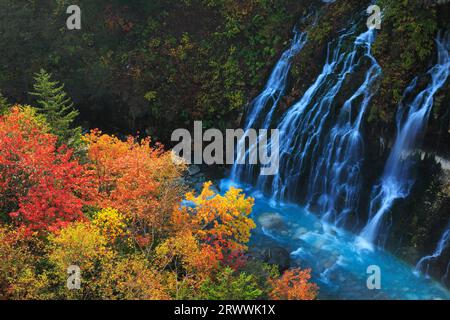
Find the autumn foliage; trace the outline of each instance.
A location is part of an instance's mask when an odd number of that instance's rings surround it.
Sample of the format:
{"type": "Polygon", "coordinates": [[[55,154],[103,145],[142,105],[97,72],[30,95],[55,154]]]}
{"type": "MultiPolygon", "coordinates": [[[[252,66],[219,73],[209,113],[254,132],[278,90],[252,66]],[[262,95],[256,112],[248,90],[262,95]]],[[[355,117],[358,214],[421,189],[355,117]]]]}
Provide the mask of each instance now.
{"type": "Polygon", "coordinates": [[[181,226],[192,234],[202,245],[209,254],[214,256],[214,260],[231,262],[234,258],[238,257],[247,249],[246,245],[250,238],[250,231],[256,226],[251,218],[249,218],[253,205],[253,199],[245,197],[241,190],[231,188],[224,196],[215,194],[211,189],[211,182],[205,184],[201,193],[197,197],[191,192],[186,195],[186,199],[190,203],[175,212],[173,221],[174,227],[181,226]]]}
{"type": "Polygon", "coordinates": [[[244,254],[250,236],[250,232],[255,226],[254,222],[248,217],[253,205],[253,199],[245,197],[240,190],[232,188],[224,196],[216,194],[211,190],[211,183],[206,183],[200,195],[196,197],[192,192],[186,195],[187,204],[174,210],[172,216],[172,226],[173,234],[156,248],[157,265],[171,269],[182,276],[183,286],[191,286],[191,290],[198,290],[203,281],[214,275],[221,267],[233,264],[234,258],[244,254]]]}
{"type": "Polygon", "coordinates": [[[0,118],[0,208],[9,215],[18,226],[25,228],[27,234],[44,231],[55,231],[65,226],[70,222],[83,218],[82,208],[88,202],[94,191],[92,182],[91,173],[86,167],[72,158],[72,151],[64,147],[56,147],[57,138],[46,132],[45,125],[34,116],[31,108],[22,108],[15,106],[9,114],[0,118]]]}
{"type": "Polygon", "coordinates": [[[183,193],[181,188],[173,180],[179,176],[184,168],[176,165],[172,162],[171,153],[165,152],[161,146],[157,145],[152,147],[149,137],[137,142],[133,137],[129,137],[126,141],[122,141],[116,137],[103,134],[99,130],[94,130],[83,138],[88,144],[88,154],[94,173],[94,180],[98,191],[97,200],[97,207],[108,208],[114,208],[129,218],[130,228],[138,245],[144,248],[151,248],[157,237],[163,233],[169,221],[174,205],[180,201],[183,193]]]}
{"type": "Polygon", "coordinates": [[[315,299],[318,287],[310,283],[310,270],[288,270],[281,277],[275,268],[247,256],[247,245],[255,224],[250,217],[254,201],[240,190],[232,188],[224,194],[217,194],[208,181],[199,193],[189,192],[182,178],[186,165],[172,161],[172,154],[148,138],[140,139],[130,137],[125,140],[93,130],[75,144],[82,147],[76,152],[58,143],[58,137],[51,134],[45,117],[39,116],[32,107],[15,106],[0,119],[0,299],[257,299],[262,298],[285,299],[315,299]],[[78,266],[82,275],[81,287],[77,290],[67,289],[68,266],[78,266]]]}
{"type": "Polygon", "coordinates": [[[304,270],[298,269],[291,269],[286,271],[285,271],[281,278],[277,279],[272,279],[270,280],[272,287],[272,289],[270,293],[270,297],[275,300],[313,300],[317,297],[318,289],[317,285],[309,282],[311,278],[311,270],[309,269],[304,270]]]}

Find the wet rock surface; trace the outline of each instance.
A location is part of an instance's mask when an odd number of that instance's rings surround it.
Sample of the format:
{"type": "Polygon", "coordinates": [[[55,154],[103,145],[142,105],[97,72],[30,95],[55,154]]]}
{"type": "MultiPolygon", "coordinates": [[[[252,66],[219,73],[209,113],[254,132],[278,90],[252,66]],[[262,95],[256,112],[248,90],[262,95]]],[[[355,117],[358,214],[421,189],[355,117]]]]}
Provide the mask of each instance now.
{"type": "Polygon", "coordinates": [[[205,182],[211,181],[214,184],[210,187],[214,192],[219,193],[219,188],[215,182],[218,181],[226,175],[226,169],[222,167],[213,166],[209,166],[189,165],[182,179],[185,185],[186,185],[191,189],[197,192],[201,191],[205,182]]]}
{"type": "Polygon", "coordinates": [[[291,261],[290,252],[286,249],[282,247],[274,241],[268,237],[264,237],[258,246],[252,246],[248,254],[253,258],[264,262],[273,265],[277,265],[281,272],[290,268],[291,266],[291,261]]]}
{"type": "Polygon", "coordinates": [[[264,230],[279,232],[284,232],[288,230],[287,225],[284,220],[282,216],[279,213],[275,212],[265,212],[267,213],[262,213],[258,218],[258,222],[264,230]]]}

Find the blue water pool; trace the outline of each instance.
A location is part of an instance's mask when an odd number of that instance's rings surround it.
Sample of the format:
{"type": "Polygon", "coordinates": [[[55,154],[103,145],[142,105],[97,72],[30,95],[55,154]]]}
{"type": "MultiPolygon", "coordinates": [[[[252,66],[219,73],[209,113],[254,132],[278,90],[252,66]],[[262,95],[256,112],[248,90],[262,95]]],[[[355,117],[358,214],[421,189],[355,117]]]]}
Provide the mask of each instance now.
{"type": "Polygon", "coordinates": [[[312,268],[313,279],[320,287],[319,299],[406,299],[410,300],[433,299],[450,299],[450,292],[434,280],[418,274],[414,271],[414,267],[400,260],[384,250],[371,247],[363,239],[348,232],[325,223],[301,206],[274,202],[248,186],[238,185],[227,179],[221,181],[220,186],[222,193],[232,186],[244,189],[246,194],[255,198],[255,202],[252,217],[257,223],[257,227],[253,232],[250,246],[261,246],[267,239],[288,250],[294,264],[304,268],[312,268]],[[272,214],[283,220],[285,227],[267,230],[261,227],[260,216],[272,214]],[[381,289],[368,289],[367,280],[370,275],[367,271],[369,266],[378,266],[381,273],[381,289]]]}

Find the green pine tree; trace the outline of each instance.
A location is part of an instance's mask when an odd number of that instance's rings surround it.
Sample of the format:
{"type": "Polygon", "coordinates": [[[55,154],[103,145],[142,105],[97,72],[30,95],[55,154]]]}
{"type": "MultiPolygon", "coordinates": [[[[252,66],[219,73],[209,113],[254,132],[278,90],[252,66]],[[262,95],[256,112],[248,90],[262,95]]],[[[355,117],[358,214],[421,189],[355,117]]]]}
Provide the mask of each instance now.
{"type": "Polygon", "coordinates": [[[73,124],[79,113],[75,108],[71,100],[64,91],[64,85],[60,85],[58,81],[51,81],[52,75],[41,69],[40,72],[36,73],[34,78],[35,82],[34,87],[35,92],[29,93],[37,97],[37,108],[40,113],[44,115],[51,128],[51,132],[59,137],[59,144],[63,143],[71,147],[76,147],[80,144],[81,128],[73,126],[73,124]]]}
{"type": "Polygon", "coordinates": [[[9,110],[10,106],[9,102],[7,100],[2,94],[0,91],[0,115],[2,115],[6,113],[9,110]]]}

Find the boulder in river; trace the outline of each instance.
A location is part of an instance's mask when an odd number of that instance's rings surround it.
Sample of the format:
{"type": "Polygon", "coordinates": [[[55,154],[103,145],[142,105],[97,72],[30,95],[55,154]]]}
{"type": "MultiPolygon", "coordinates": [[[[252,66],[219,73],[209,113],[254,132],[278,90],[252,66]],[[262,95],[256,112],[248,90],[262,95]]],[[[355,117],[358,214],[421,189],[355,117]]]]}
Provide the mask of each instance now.
{"type": "Polygon", "coordinates": [[[290,256],[289,251],[282,247],[278,246],[263,248],[259,250],[251,252],[251,255],[260,260],[266,263],[278,266],[281,272],[290,268],[291,260],[290,256]]]}
{"type": "Polygon", "coordinates": [[[294,232],[293,239],[297,240],[302,238],[302,236],[306,234],[308,231],[307,229],[303,227],[301,227],[297,228],[294,232]]]}
{"type": "Polygon", "coordinates": [[[263,213],[258,217],[258,221],[261,226],[262,227],[267,230],[279,232],[282,232],[287,230],[287,226],[282,216],[278,213],[273,213],[265,212],[267,213],[263,213]]]}

